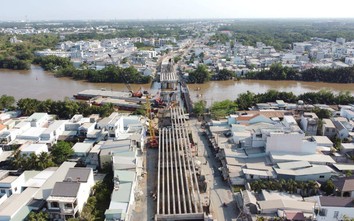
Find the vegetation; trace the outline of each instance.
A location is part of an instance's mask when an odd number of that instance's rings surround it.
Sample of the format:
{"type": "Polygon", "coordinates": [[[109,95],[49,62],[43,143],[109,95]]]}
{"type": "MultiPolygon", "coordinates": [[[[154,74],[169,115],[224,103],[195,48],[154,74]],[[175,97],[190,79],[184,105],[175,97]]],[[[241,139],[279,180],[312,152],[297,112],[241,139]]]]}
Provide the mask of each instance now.
{"type": "Polygon", "coordinates": [[[13,106],[15,102],[15,98],[12,96],[2,95],[0,98],[0,110],[5,109],[13,109],[13,106]]]}
{"type": "Polygon", "coordinates": [[[211,114],[214,119],[218,119],[222,117],[226,116],[230,114],[235,113],[237,106],[235,102],[230,100],[223,100],[225,101],[215,102],[211,105],[211,106],[210,110],[211,114]]]}
{"type": "Polygon", "coordinates": [[[173,59],[175,64],[176,63],[177,63],[182,59],[181,56],[175,56],[173,59]]]}
{"type": "Polygon", "coordinates": [[[123,68],[110,65],[101,70],[87,69],[77,69],[72,66],[65,67],[61,68],[56,72],[56,76],[61,77],[70,77],[76,80],[86,80],[90,82],[97,82],[102,83],[106,82],[115,83],[123,83],[127,82],[132,83],[148,83],[152,80],[150,76],[145,76],[139,72],[136,68],[133,67],[123,68]]]}
{"type": "Polygon", "coordinates": [[[189,73],[189,77],[188,81],[192,83],[204,83],[210,80],[211,76],[211,75],[206,66],[204,65],[198,65],[197,69],[189,73]]]}
{"type": "Polygon", "coordinates": [[[236,33],[236,40],[244,45],[256,46],[256,42],[262,42],[268,45],[274,46],[278,50],[291,48],[293,42],[300,42],[308,40],[312,37],[319,37],[334,40],[338,37],[342,37],[351,40],[354,33],[354,25],[353,21],[339,21],[335,22],[331,21],[324,21],[320,22],[313,20],[280,20],[264,19],[262,20],[239,20],[220,27],[219,30],[222,31],[227,30],[236,33]]]}
{"type": "MultiPolygon", "coordinates": [[[[347,104],[354,103],[354,97],[348,92],[341,92],[338,94],[334,94],[328,90],[321,90],[318,92],[308,92],[297,96],[290,92],[281,92],[274,90],[270,90],[265,93],[255,94],[248,91],[245,93],[240,94],[236,101],[237,105],[240,110],[246,110],[251,107],[258,103],[274,102],[276,100],[283,100],[290,103],[295,103],[299,100],[303,100],[306,103],[314,104],[319,103],[331,105],[338,104],[347,104]]],[[[321,116],[326,116],[326,113],[320,113],[321,116]]]]}
{"type": "Polygon", "coordinates": [[[63,141],[59,141],[58,143],[53,145],[51,152],[52,157],[55,164],[60,165],[68,159],[74,152],[72,148],[73,145],[71,143],[63,141]]]}
{"type": "Polygon", "coordinates": [[[306,181],[308,182],[296,181],[291,179],[287,180],[282,179],[278,180],[270,179],[272,180],[257,180],[250,183],[251,187],[251,189],[255,191],[255,192],[259,192],[263,189],[264,190],[269,190],[287,192],[291,194],[301,192],[299,193],[303,196],[312,196],[317,194],[320,187],[316,181],[306,181]]]}
{"type": "Polygon", "coordinates": [[[29,155],[21,155],[21,153],[18,149],[11,160],[11,164],[14,169],[27,170],[43,170],[46,168],[50,167],[55,166],[55,164],[52,159],[53,154],[48,154],[47,152],[43,152],[39,155],[37,156],[36,154],[32,153],[29,155]]]}
{"type": "Polygon", "coordinates": [[[64,68],[73,67],[71,62],[69,58],[64,58],[53,55],[49,55],[51,56],[37,57],[35,58],[33,62],[36,64],[40,65],[44,70],[49,71],[53,71],[64,68]]]}
{"type": "Polygon", "coordinates": [[[305,70],[301,72],[289,67],[284,67],[279,63],[275,63],[270,66],[269,70],[255,71],[248,72],[245,77],[249,79],[270,80],[286,80],[309,81],[316,81],[336,83],[354,83],[354,68],[352,67],[341,68],[333,69],[328,68],[328,69],[313,68],[305,70]]]}
{"type": "Polygon", "coordinates": [[[46,101],[41,101],[36,99],[26,98],[22,98],[17,103],[17,108],[22,111],[22,114],[28,116],[36,112],[45,112],[51,114],[57,115],[61,119],[68,119],[77,114],[81,114],[85,116],[88,116],[92,114],[99,114],[103,117],[109,116],[114,110],[114,109],[112,104],[107,104],[100,106],[91,106],[85,102],[78,102],[67,99],[63,101],[54,101],[50,99],[44,100],[46,101]]]}
{"type": "Polygon", "coordinates": [[[40,34],[36,35],[22,35],[17,37],[24,42],[16,43],[10,43],[10,38],[13,36],[6,35],[0,36],[0,68],[5,68],[18,70],[22,70],[29,69],[32,62],[34,58],[34,51],[46,48],[53,48],[59,41],[58,36],[49,34],[40,34]]]}
{"type": "Polygon", "coordinates": [[[199,116],[203,114],[204,112],[205,114],[206,106],[206,101],[202,100],[200,101],[194,102],[193,110],[195,114],[199,116]]]}
{"type": "Polygon", "coordinates": [[[26,219],[26,221],[48,221],[49,219],[49,214],[47,212],[43,212],[43,211],[37,213],[32,211],[31,211],[26,219]]]}
{"type": "Polygon", "coordinates": [[[236,76],[235,72],[225,69],[220,70],[215,76],[215,79],[218,80],[229,80],[236,76]]]}
{"type": "Polygon", "coordinates": [[[332,180],[328,180],[325,184],[321,186],[321,190],[325,192],[328,195],[330,195],[334,193],[336,187],[335,186],[332,180]]]}
{"type": "Polygon", "coordinates": [[[85,206],[84,207],[80,218],[84,220],[104,220],[104,213],[106,209],[108,209],[110,201],[110,197],[113,189],[113,173],[111,169],[111,165],[108,165],[109,169],[107,174],[102,182],[101,181],[97,182],[95,186],[93,188],[94,195],[90,197],[89,198],[85,206]]]}

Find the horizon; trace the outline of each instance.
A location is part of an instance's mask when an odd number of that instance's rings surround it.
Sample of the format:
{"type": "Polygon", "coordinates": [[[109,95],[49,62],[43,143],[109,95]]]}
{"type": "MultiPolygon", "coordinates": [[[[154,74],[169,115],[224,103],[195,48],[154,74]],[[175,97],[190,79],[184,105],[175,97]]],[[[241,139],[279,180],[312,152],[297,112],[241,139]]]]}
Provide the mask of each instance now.
{"type": "Polygon", "coordinates": [[[15,0],[2,3],[2,12],[0,15],[0,21],[42,21],[85,20],[149,20],[196,20],[201,19],[205,20],[218,19],[322,19],[347,19],[354,18],[353,10],[354,2],[347,0],[338,0],[334,5],[332,1],[326,0],[319,2],[302,0],[298,0],[295,4],[285,4],[284,1],[274,0],[263,1],[261,0],[253,0],[245,2],[239,2],[227,0],[220,0],[217,2],[213,0],[195,0],[191,2],[185,0],[175,1],[153,0],[147,2],[142,0],[132,0],[128,2],[121,2],[113,0],[106,0],[103,2],[98,2],[94,0],[77,0],[73,1],[65,0],[48,2],[43,0],[33,0],[29,1],[21,0],[15,0]]]}

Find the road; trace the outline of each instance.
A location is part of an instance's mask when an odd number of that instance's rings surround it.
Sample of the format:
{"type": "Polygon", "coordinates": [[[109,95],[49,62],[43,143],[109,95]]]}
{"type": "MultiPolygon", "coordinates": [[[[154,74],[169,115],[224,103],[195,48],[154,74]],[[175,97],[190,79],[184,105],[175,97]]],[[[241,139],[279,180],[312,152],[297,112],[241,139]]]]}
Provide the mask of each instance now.
{"type": "Polygon", "coordinates": [[[202,172],[206,177],[210,193],[210,199],[211,203],[210,208],[211,213],[214,219],[220,220],[230,220],[238,218],[239,213],[238,209],[235,202],[234,202],[232,193],[229,184],[225,181],[223,179],[219,170],[220,164],[216,159],[208,146],[208,142],[207,138],[202,135],[203,131],[199,122],[195,119],[191,119],[189,122],[192,130],[194,142],[198,143],[198,153],[199,159],[202,163],[202,172]],[[227,206],[221,206],[224,202],[227,206]]]}

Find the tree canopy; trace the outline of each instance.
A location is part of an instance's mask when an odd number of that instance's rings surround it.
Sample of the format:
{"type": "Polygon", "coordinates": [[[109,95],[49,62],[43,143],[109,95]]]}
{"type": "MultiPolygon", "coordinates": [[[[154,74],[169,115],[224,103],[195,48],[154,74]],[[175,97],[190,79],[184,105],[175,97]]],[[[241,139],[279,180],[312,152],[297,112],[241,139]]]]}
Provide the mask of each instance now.
{"type": "Polygon", "coordinates": [[[198,65],[197,69],[189,73],[189,82],[196,83],[203,83],[209,81],[211,77],[211,75],[206,66],[204,65],[198,65]]]}

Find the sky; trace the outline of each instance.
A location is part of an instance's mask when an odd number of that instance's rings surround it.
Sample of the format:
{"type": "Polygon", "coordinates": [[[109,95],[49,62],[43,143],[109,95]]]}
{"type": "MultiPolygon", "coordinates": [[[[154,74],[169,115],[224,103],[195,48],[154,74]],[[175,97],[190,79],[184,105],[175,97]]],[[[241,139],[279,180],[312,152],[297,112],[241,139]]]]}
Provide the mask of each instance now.
{"type": "Polygon", "coordinates": [[[221,18],[354,18],[354,0],[245,0],[141,0],[2,0],[0,4],[0,21],[17,20],[97,20],[109,20],[116,19],[120,20],[143,19],[182,19],[221,18]]]}

